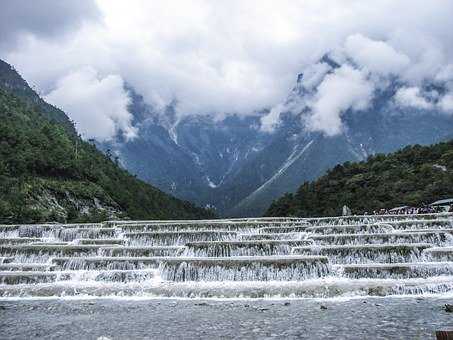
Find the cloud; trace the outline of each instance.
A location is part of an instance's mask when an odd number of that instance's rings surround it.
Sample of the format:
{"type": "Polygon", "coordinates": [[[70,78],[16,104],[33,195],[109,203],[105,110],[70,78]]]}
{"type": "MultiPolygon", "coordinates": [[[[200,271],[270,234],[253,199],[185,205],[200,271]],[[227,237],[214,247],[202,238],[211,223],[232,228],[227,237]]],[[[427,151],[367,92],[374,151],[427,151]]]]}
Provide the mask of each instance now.
{"type": "Polygon", "coordinates": [[[310,105],[312,112],[307,119],[307,128],[311,131],[320,131],[329,136],[333,136],[341,133],[342,127],[341,114],[350,109],[355,111],[362,110],[367,108],[373,96],[374,85],[366,78],[364,73],[347,65],[343,65],[332,73],[328,74],[318,87],[313,103],[310,105]]]}
{"type": "Polygon", "coordinates": [[[438,104],[440,108],[444,111],[448,113],[453,114],[453,95],[452,93],[448,93],[450,94],[447,94],[440,99],[438,104]]]}
{"type": "Polygon", "coordinates": [[[77,0],[66,0],[62,1],[46,0],[6,0],[1,2],[0,21],[0,47],[9,49],[15,47],[18,39],[27,35],[32,34],[41,38],[55,38],[63,35],[70,31],[75,30],[87,21],[100,19],[100,12],[94,1],[88,0],[81,1],[77,0]]]}
{"type": "Polygon", "coordinates": [[[322,81],[324,77],[331,69],[329,65],[323,62],[321,62],[313,65],[304,70],[302,81],[302,86],[309,91],[310,91],[317,87],[322,81]]]}
{"type": "Polygon", "coordinates": [[[394,97],[397,104],[402,106],[411,107],[419,109],[429,109],[433,108],[433,104],[423,97],[421,93],[420,88],[416,87],[401,87],[396,93],[394,97]]]}
{"type": "Polygon", "coordinates": [[[260,130],[264,132],[273,132],[275,129],[280,123],[280,116],[282,112],[286,110],[286,109],[285,105],[281,104],[277,104],[279,105],[274,106],[269,113],[262,117],[261,120],[260,130]]]}
{"type": "Polygon", "coordinates": [[[117,133],[121,132],[127,140],[135,137],[137,131],[131,125],[132,116],[127,109],[130,99],[124,89],[123,79],[117,75],[108,75],[102,78],[98,74],[94,69],[87,67],[73,72],[60,79],[57,83],[57,87],[45,97],[47,101],[61,108],[66,112],[76,121],[78,130],[86,138],[94,138],[100,141],[111,140],[117,133]]]}
{"type": "Polygon", "coordinates": [[[360,34],[355,34],[347,37],[345,44],[345,53],[351,58],[360,66],[371,72],[387,76],[392,74],[397,75],[403,73],[404,69],[409,66],[410,60],[408,56],[395,50],[392,46],[383,41],[379,41],[373,40],[360,34]]]}
{"type": "MultiPolygon", "coordinates": [[[[135,0],[125,1],[98,0],[94,2],[84,1],[47,1],[5,0],[2,4],[2,14],[12,18],[2,21],[4,34],[0,34],[0,56],[14,65],[28,80],[45,94],[54,90],[63,79],[83,68],[90,67],[104,77],[117,75],[143,95],[146,101],[158,110],[175,101],[178,116],[205,114],[219,118],[229,114],[250,115],[267,108],[273,117],[263,118],[266,128],[278,125],[279,113],[294,85],[298,74],[304,72],[303,84],[310,94],[292,109],[298,114],[309,104],[316,103],[315,118],[309,121],[311,127],[330,133],[343,130],[338,123],[349,102],[354,110],[360,101],[352,92],[357,93],[355,73],[366,85],[363,102],[369,99],[369,87],[384,86],[387,77],[397,77],[405,87],[422,87],[424,81],[439,79],[449,74],[447,67],[453,59],[453,31],[451,25],[452,1],[384,0],[370,3],[359,0],[282,0],[277,4],[271,0],[228,1],[216,2],[205,0],[180,1],[176,0],[156,1],[135,0]],[[345,98],[335,95],[337,103],[329,102],[336,115],[323,113],[322,105],[328,106],[325,93],[315,94],[333,82],[326,65],[318,62],[327,53],[337,56],[343,66],[353,68],[349,76],[336,74],[351,92],[343,91],[345,98]]],[[[76,122],[78,117],[71,116],[76,122]]]]}

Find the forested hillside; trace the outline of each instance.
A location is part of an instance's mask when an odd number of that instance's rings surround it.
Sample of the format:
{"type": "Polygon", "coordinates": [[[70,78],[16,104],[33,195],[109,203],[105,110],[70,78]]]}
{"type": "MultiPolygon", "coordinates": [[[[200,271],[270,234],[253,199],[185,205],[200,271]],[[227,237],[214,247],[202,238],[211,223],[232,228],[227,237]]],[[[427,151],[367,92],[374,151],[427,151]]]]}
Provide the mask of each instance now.
{"type": "Polygon", "coordinates": [[[424,147],[417,145],[405,148],[400,151],[386,155],[380,154],[370,157],[367,161],[354,163],[347,162],[332,169],[324,176],[313,182],[306,182],[299,188],[295,194],[287,194],[273,202],[266,213],[267,216],[317,216],[340,215],[343,204],[350,207],[353,213],[359,214],[365,212],[369,213],[382,208],[392,208],[396,206],[407,205],[419,206],[443,198],[453,197],[453,139],[452,141],[424,147]]]}
{"type": "Polygon", "coordinates": [[[97,150],[95,146],[82,140],[76,133],[68,117],[60,110],[44,102],[8,64],[2,62],[0,69],[0,223],[52,221],[95,221],[111,218],[130,218],[134,219],[199,218],[212,217],[211,213],[186,202],[178,200],[139,180],[118,166],[116,162],[97,150]]]}

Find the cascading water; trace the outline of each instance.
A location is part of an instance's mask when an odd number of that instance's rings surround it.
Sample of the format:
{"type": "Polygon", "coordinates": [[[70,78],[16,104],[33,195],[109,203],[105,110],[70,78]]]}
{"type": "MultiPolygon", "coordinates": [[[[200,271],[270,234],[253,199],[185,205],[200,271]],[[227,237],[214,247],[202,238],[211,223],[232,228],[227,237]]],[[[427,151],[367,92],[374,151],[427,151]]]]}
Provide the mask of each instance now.
{"type": "Polygon", "coordinates": [[[110,295],[180,297],[325,297],[359,295],[386,295],[453,292],[453,214],[429,214],[424,215],[353,216],[306,219],[275,218],[199,221],[113,221],[100,224],[84,224],[0,225],[0,296],[9,297],[13,296],[110,295]]]}

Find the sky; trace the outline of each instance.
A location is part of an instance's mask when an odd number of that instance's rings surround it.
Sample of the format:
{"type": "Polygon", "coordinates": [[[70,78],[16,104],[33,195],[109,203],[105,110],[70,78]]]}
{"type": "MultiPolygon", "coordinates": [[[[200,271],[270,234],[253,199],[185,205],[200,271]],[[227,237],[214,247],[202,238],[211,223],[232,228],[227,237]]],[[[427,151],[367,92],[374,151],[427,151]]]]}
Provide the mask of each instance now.
{"type": "Polygon", "coordinates": [[[107,141],[120,133],[132,140],[139,132],[132,124],[132,116],[128,109],[130,98],[124,86],[132,86],[158,112],[164,112],[167,105],[176,102],[176,112],[181,117],[192,115],[208,115],[220,119],[230,114],[250,115],[269,110],[261,119],[261,129],[270,133],[278,126],[280,114],[286,110],[300,115],[307,129],[333,136],[343,132],[342,116],[348,109],[359,112],[369,107],[376,92],[396,80],[399,88],[392,99],[396,105],[422,110],[435,110],[442,114],[453,114],[453,33],[451,22],[453,15],[453,0],[387,0],[372,1],[354,0],[280,0],[232,0],[226,1],[184,0],[64,0],[3,0],[0,5],[0,57],[13,65],[45,99],[63,109],[76,123],[83,136],[107,141]],[[306,91],[304,98],[290,98],[299,73],[304,73],[302,84],[306,91]],[[327,54],[341,66],[335,69],[319,60],[327,54]],[[441,93],[427,89],[426,83],[442,84],[446,90],[441,93]]]}

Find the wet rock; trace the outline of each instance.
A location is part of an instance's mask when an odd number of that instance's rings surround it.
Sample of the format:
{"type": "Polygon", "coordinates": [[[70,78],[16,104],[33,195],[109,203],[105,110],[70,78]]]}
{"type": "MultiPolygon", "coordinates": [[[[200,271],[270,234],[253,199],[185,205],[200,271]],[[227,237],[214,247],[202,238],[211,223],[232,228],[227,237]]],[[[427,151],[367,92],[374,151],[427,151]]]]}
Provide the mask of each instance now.
{"type": "Polygon", "coordinates": [[[290,304],[290,302],[286,302],[285,301],[284,306],[289,306],[290,304]]]}
{"type": "Polygon", "coordinates": [[[453,304],[445,304],[445,311],[450,313],[453,312],[453,304]]]}
{"type": "Polygon", "coordinates": [[[327,306],[323,305],[320,305],[320,309],[323,310],[327,310],[328,309],[327,306]]]}

